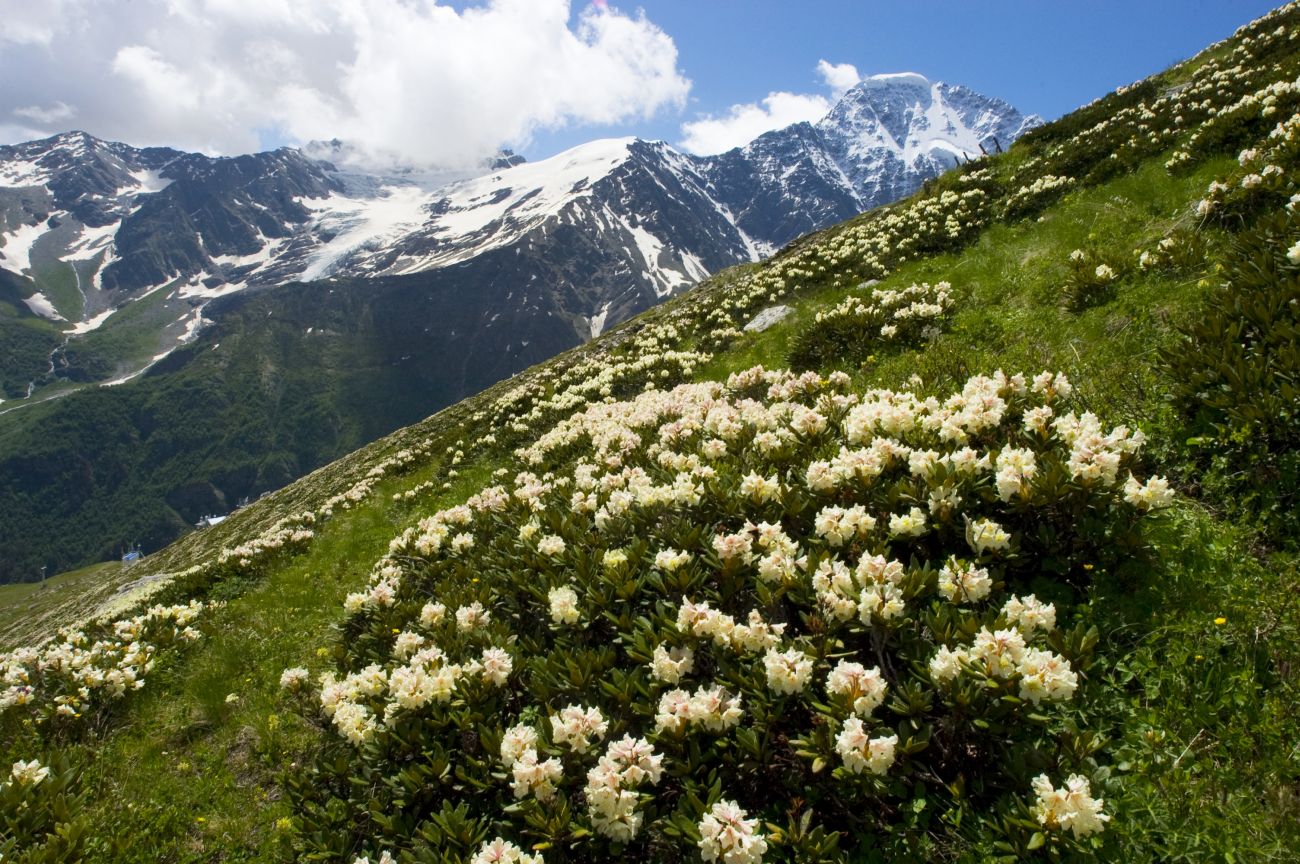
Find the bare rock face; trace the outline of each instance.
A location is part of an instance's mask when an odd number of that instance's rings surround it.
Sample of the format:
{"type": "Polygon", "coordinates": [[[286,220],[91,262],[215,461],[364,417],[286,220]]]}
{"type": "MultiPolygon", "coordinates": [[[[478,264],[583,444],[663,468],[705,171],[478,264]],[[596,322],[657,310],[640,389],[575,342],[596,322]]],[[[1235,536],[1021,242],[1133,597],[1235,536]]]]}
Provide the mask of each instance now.
{"type": "Polygon", "coordinates": [[[788,305],[778,305],[761,311],[743,327],[745,332],[761,332],[773,326],[783,320],[791,314],[792,310],[788,305]]]}

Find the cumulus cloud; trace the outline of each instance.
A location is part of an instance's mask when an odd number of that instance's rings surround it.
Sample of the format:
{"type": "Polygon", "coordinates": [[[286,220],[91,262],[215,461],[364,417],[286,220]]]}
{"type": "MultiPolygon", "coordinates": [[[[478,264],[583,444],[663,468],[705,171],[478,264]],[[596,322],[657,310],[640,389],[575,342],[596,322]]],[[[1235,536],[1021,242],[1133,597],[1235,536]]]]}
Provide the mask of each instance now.
{"type": "Polygon", "coordinates": [[[803,121],[814,122],[821,119],[844,93],[861,79],[856,67],[848,63],[834,64],[822,59],[815,69],[830,92],[830,97],[814,94],[797,94],[786,92],[773,92],[759,102],[734,105],[722,116],[705,116],[681,125],[682,139],[679,146],[695,155],[713,155],[747,144],[763,133],[803,121]]]}
{"type": "Polygon", "coordinates": [[[831,91],[833,99],[837,99],[861,80],[861,76],[856,67],[851,63],[833,64],[822,58],[817,65],[817,72],[831,91]]]}
{"type": "Polygon", "coordinates": [[[643,118],[683,105],[691,85],[678,68],[674,41],[641,13],[632,16],[607,5],[582,3],[576,15],[568,0],[481,0],[473,5],[401,0],[138,0],[130,5],[89,0],[0,0],[0,76],[11,84],[0,92],[0,116],[14,114],[50,133],[75,113],[78,127],[102,137],[222,153],[251,152],[266,136],[299,142],[339,137],[362,149],[449,168],[470,164],[504,146],[523,147],[537,131],[577,124],[613,124],[643,118]]]}
{"type": "Polygon", "coordinates": [[[829,99],[818,95],[801,95],[785,92],[773,92],[759,102],[732,106],[724,116],[709,116],[683,124],[681,148],[697,155],[712,155],[745,145],[765,132],[803,121],[814,122],[824,116],[830,108],[829,99]]]}

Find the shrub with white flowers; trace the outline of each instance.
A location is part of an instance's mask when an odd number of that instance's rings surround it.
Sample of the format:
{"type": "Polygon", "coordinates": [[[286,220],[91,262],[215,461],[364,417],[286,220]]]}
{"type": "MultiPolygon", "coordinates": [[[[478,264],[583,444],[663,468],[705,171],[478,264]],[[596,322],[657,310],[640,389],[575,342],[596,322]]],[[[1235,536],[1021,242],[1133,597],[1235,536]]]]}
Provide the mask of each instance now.
{"type": "Polygon", "coordinates": [[[1121,276],[1116,264],[1103,259],[1098,251],[1091,249],[1075,249],[1068,258],[1069,270],[1062,288],[1062,299],[1065,306],[1073,311],[1078,311],[1107,299],[1113,291],[1113,285],[1121,276]]]}
{"type": "Polygon", "coordinates": [[[817,313],[815,321],[792,340],[789,362],[797,368],[817,368],[829,362],[861,359],[875,350],[893,345],[914,346],[939,334],[955,303],[951,285],[945,281],[932,285],[928,283],[915,284],[899,290],[873,287],[864,295],[851,295],[829,311],[817,313]]]}
{"type": "Polygon", "coordinates": [[[210,605],[197,601],[172,606],[154,605],[139,615],[110,622],[92,622],[79,629],[60,631],[57,637],[39,648],[21,648],[0,657],[0,721],[11,722],[19,717],[45,725],[64,727],[98,717],[124,696],[143,687],[161,649],[194,643],[203,637],[197,622],[210,605]]]}
{"type": "Polygon", "coordinates": [[[1140,517],[1172,503],[1164,481],[1141,474],[1139,431],[1109,427],[1071,404],[1071,384],[1062,374],[977,376],[945,399],[885,390],[852,392],[844,375],[823,378],[754,368],[719,383],[689,384],[586,407],[517,452],[522,466],[511,485],[491,486],[402,533],[373,571],[371,588],[347,604],[344,668],[324,676],[313,699],[339,742],[292,792],[305,832],[345,830],[330,810],[346,800],[360,812],[401,796],[410,819],[387,829],[356,817],[371,835],[349,840],[368,848],[409,849],[416,840],[435,855],[469,855],[463,836],[527,835],[579,862],[683,839],[724,860],[760,860],[765,851],[815,835],[846,848],[889,829],[868,816],[920,783],[941,800],[952,777],[971,777],[962,808],[1027,800],[1030,780],[1008,766],[1051,757],[1061,736],[1076,735],[1060,710],[1084,690],[1095,632],[1060,629],[1056,602],[1023,588],[1030,578],[1055,573],[1057,598],[1141,544],[1140,517]],[[734,798],[706,808],[716,778],[734,798]],[[754,829],[760,819],[788,827],[766,839],[754,829]],[[357,769],[380,782],[358,798],[357,769]],[[810,809],[793,814],[775,803],[796,799],[810,809]]]}

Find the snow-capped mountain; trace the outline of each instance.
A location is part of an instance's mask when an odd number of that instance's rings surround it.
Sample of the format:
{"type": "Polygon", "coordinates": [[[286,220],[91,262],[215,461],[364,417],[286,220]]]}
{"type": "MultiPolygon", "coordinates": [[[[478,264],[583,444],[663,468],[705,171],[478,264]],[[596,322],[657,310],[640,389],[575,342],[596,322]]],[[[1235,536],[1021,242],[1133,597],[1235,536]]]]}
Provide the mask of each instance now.
{"type": "Polygon", "coordinates": [[[770,244],[783,245],[801,235],[911,194],[926,180],[958,164],[1007,147],[1023,133],[1043,122],[1037,115],[1024,115],[1002,100],[982,96],[965,87],[931,82],[914,72],[866,77],[846,93],[818,123],[800,123],[762,135],[747,145],[705,160],[703,171],[712,180],[711,191],[732,210],[741,229],[770,244]]]}
{"type": "Polygon", "coordinates": [[[931,82],[916,73],[869,76],[847,92],[816,126],[829,154],[849,180],[863,210],[893,201],[915,189],[915,177],[934,176],[960,162],[1007,146],[1027,130],[1043,122],[1037,115],[1024,116],[1001,100],[987,98],[962,86],[931,82]]]}
{"type": "Polygon", "coordinates": [[[371,163],[339,141],[229,158],[104,142],[79,131],[0,149],[0,268],[9,287],[0,297],[53,324],[60,340],[32,350],[49,352],[49,373],[30,382],[8,375],[0,398],[14,398],[63,378],[116,381],[137,373],[195,335],[208,322],[207,303],[228,294],[339,277],[390,278],[456,268],[463,291],[489,297],[483,281],[510,278],[542,315],[566,321],[574,344],[731,264],[757,259],[800,235],[904,195],[958,161],[1007,144],[1040,120],[962,87],[931,83],[917,74],[868,77],[844,95],[823,120],[766,133],[745,147],[705,159],[684,154],[663,143],[628,139],[594,141],[533,164],[506,152],[475,171],[450,172],[371,163]],[[131,328],[136,353],[81,364],[67,346],[101,328],[131,328]],[[514,256],[504,269],[498,252],[514,256]]]}

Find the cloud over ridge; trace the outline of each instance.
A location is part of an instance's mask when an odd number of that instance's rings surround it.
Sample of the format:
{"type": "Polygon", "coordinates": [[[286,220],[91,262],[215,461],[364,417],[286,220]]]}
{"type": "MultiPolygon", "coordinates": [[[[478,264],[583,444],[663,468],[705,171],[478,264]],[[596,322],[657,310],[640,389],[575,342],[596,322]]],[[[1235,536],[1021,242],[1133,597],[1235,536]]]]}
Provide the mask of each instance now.
{"type": "Polygon", "coordinates": [[[862,78],[852,63],[833,64],[822,58],[815,69],[830,92],[830,98],[819,94],[798,94],[782,91],[772,92],[758,102],[733,105],[722,115],[707,115],[681,125],[682,139],[679,146],[696,155],[712,155],[743,146],[764,133],[800,122],[815,122],[825,116],[837,99],[862,78]]]}

